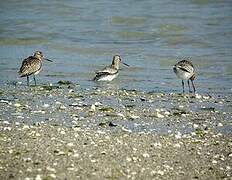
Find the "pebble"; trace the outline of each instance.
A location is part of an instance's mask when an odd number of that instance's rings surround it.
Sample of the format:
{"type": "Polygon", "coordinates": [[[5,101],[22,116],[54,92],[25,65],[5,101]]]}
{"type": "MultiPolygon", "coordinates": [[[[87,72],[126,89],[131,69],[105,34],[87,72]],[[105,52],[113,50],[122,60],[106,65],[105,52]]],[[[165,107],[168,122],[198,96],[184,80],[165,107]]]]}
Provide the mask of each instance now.
{"type": "Polygon", "coordinates": [[[51,105],[47,104],[44,104],[43,107],[45,108],[47,108],[51,105]]]}
{"type": "Polygon", "coordinates": [[[218,123],[217,127],[218,126],[219,127],[223,127],[223,124],[222,123],[218,123]]]}
{"type": "Polygon", "coordinates": [[[168,111],[164,111],[164,115],[169,116],[171,113],[168,111]]]}
{"type": "Polygon", "coordinates": [[[72,90],[71,88],[68,93],[70,93],[74,92],[73,88],[72,90]]]}
{"type": "Polygon", "coordinates": [[[196,129],[200,126],[197,124],[193,124],[193,128],[196,129]]]}
{"type": "Polygon", "coordinates": [[[31,111],[31,113],[35,113],[33,114],[40,113],[45,114],[45,111],[41,110],[37,110],[35,111],[31,111]]]}
{"type": "Polygon", "coordinates": [[[213,164],[217,164],[217,161],[215,160],[212,161],[213,164]]]}
{"type": "Polygon", "coordinates": [[[22,129],[30,129],[29,125],[23,125],[22,129]]]}
{"type": "Polygon", "coordinates": [[[207,100],[211,98],[208,96],[203,96],[202,98],[207,100]]]}
{"type": "Polygon", "coordinates": [[[55,173],[56,172],[55,168],[53,168],[49,166],[45,168],[47,169],[47,170],[55,173]]]}
{"type": "Polygon", "coordinates": [[[60,131],[60,134],[64,135],[65,133],[66,135],[65,131],[61,130],[63,131],[60,131]]]}
{"type": "Polygon", "coordinates": [[[76,153],[72,155],[74,156],[72,157],[78,158],[80,155],[78,153],[76,153]]]}
{"type": "Polygon", "coordinates": [[[26,171],[28,172],[32,172],[32,169],[31,168],[27,168],[26,171]]]}
{"type": "Polygon", "coordinates": [[[42,180],[41,175],[37,175],[35,178],[35,180],[42,180]]]}
{"type": "Polygon", "coordinates": [[[95,112],[96,110],[96,106],[93,104],[92,103],[90,110],[91,112],[95,112]]]}
{"type": "Polygon", "coordinates": [[[143,156],[145,158],[149,158],[151,156],[147,153],[144,153],[143,156]]]}
{"type": "Polygon", "coordinates": [[[58,108],[61,110],[65,110],[66,108],[66,106],[62,105],[58,108]]]}
{"type": "Polygon", "coordinates": [[[9,125],[10,124],[9,121],[3,121],[3,124],[5,124],[9,125]]]}
{"type": "Polygon", "coordinates": [[[10,127],[4,127],[3,130],[6,130],[11,131],[13,129],[10,127]]]}
{"type": "Polygon", "coordinates": [[[185,107],[183,105],[179,105],[180,110],[181,109],[185,107]]]}
{"type": "Polygon", "coordinates": [[[19,103],[15,103],[14,105],[17,109],[17,107],[21,107],[21,104],[19,103]]]}
{"type": "Polygon", "coordinates": [[[57,155],[59,156],[60,155],[65,155],[65,152],[61,151],[58,151],[57,155]]]}
{"type": "Polygon", "coordinates": [[[24,113],[17,112],[15,113],[11,113],[12,116],[22,116],[23,114],[24,113]]]}
{"type": "Polygon", "coordinates": [[[121,113],[117,113],[116,115],[123,118],[126,117],[121,113]]]}
{"type": "Polygon", "coordinates": [[[159,111],[155,111],[153,115],[158,118],[163,118],[166,117],[159,112],[159,111]]]}
{"type": "Polygon", "coordinates": [[[122,130],[125,132],[131,133],[133,131],[124,127],[122,127],[122,130]]]}
{"type": "Polygon", "coordinates": [[[130,114],[132,115],[129,115],[130,118],[134,120],[135,119],[139,119],[140,117],[136,115],[130,114]]]}
{"type": "Polygon", "coordinates": [[[24,119],[24,117],[22,116],[17,116],[16,118],[20,119],[24,119]]]}
{"type": "Polygon", "coordinates": [[[91,159],[92,164],[93,163],[96,163],[98,161],[94,159],[91,159]]]}
{"type": "Polygon", "coordinates": [[[0,100],[1,103],[5,103],[9,104],[9,101],[5,100],[0,100]]]}
{"type": "Polygon", "coordinates": [[[76,106],[75,109],[78,110],[83,110],[83,108],[76,106]]]}
{"type": "Polygon", "coordinates": [[[178,142],[177,144],[174,144],[173,147],[178,148],[182,147],[181,146],[178,142]]]}
{"type": "Polygon", "coordinates": [[[195,94],[195,98],[197,99],[201,99],[203,97],[201,95],[197,94],[195,94]]]}
{"type": "Polygon", "coordinates": [[[49,177],[56,179],[57,178],[55,174],[49,174],[49,177]]]}
{"type": "Polygon", "coordinates": [[[158,169],[157,174],[162,175],[164,175],[164,171],[159,170],[158,169]]]}
{"type": "Polygon", "coordinates": [[[94,102],[96,103],[93,105],[98,106],[102,106],[102,103],[98,102],[94,102]]]}
{"type": "Polygon", "coordinates": [[[97,134],[106,134],[106,132],[104,131],[99,130],[95,132],[99,133],[97,134]]]}
{"type": "Polygon", "coordinates": [[[162,144],[160,143],[154,143],[153,146],[159,148],[163,147],[162,146],[162,144]]]}
{"type": "Polygon", "coordinates": [[[29,162],[33,160],[29,157],[27,158],[22,159],[26,162],[29,162]]]}
{"type": "Polygon", "coordinates": [[[72,143],[68,143],[67,146],[72,147],[75,145],[72,143]]]}
{"type": "Polygon", "coordinates": [[[175,133],[175,138],[178,139],[180,139],[182,136],[183,135],[179,132],[178,131],[176,135],[175,133]]]}

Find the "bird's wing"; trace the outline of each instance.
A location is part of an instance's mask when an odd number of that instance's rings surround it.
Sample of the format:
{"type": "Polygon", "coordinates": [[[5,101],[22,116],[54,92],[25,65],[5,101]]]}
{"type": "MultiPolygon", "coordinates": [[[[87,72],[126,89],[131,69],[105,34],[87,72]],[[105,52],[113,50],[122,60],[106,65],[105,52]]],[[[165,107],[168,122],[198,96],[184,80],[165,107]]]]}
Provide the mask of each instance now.
{"type": "Polygon", "coordinates": [[[32,56],[29,57],[23,60],[22,64],[20,68],[19,73],[21,77],[30,75],[36,72],[41,69],[41,66],[42,64],[40,60],[32,56]]]}
{"type": "Polygon", "coordinates": [[[194,68],[192,63],[189,61],[184,60],[180,61],[178,64],[177,62],[177,67],[182,70],[186,72],[193,73],[194,72],[194,68]]]}
{"type": "Polygon", "coordinates": [[[103,69],[96,72],[96,74],[97,76],[105,74],[103,75],[112,75],[117,73],[119,71],[117,69],[110,67],[112,66],[108,66],[104,68],[103,69]]]}
{"type": "Polygon", "coordinates": [[[192,66],[183,64],[178,66],[181,70],[182,70],[186,72],[193,73],[194,72],[194,68],[192,66]]]}

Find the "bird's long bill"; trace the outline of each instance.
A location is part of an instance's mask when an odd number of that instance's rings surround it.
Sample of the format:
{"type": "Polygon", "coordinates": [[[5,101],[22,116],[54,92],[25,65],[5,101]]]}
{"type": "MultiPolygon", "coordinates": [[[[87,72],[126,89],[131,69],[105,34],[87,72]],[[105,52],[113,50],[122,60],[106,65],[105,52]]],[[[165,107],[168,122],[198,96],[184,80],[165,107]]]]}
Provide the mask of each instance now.
{"type": "Polygon", "coordinates": [[[120,62],[123,64],[129,67],[130,65],[127,64],[123,62],[120,62]]]}
{"type": "Polygon", "coordinates": [[[51,62],[54,62],[52,60],[45,58],[43,59],[51,62]]]}

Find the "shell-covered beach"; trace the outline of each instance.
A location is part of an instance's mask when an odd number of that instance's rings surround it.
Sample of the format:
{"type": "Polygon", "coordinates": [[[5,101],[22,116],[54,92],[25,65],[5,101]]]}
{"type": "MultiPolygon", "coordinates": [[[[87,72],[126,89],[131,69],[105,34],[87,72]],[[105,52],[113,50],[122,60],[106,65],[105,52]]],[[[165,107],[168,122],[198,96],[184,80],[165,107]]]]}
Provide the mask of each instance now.
{"type": "Polygon", "coordinates": [[[27,87],[20,85],[6,85],[1,88],[0,109],[1,114],[0,123],[1,136],[0,141],[1,148],[0,159],[1,179],[113,179],[230,179],[232,175],[231,165],[232,161],[232,145],[231,136],[232,114],[231,110],[232,106],[231,96],[200,94],[193,95],[189,94],[146,92],[134,90],[105,88],[95,87],[91,89],[82,89],[80,85],[65,81],[60,81],[56,84],[27,87]]]}

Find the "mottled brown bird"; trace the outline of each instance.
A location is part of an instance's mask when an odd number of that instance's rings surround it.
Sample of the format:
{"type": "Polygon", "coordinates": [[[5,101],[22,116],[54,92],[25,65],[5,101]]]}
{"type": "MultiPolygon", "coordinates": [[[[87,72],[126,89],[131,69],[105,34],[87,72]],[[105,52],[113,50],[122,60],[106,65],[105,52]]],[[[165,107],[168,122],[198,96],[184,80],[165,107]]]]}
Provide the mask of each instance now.
{"type": "Polygon", "coordinates": [[[43,57],[43,55],[41,51],[36,51],[33,56],[29,56],[28,58],[24,59],[20,68],[19,75],[21,77],[27,77],[27,84],[29,87],[29,76],[33,75],[34,81],[36,87],[36,82],[35,75],[39,73],[41,71],[42,65],[42,60],[46,60],[52,62],[52,60],[48,59],[43,57]]]}

